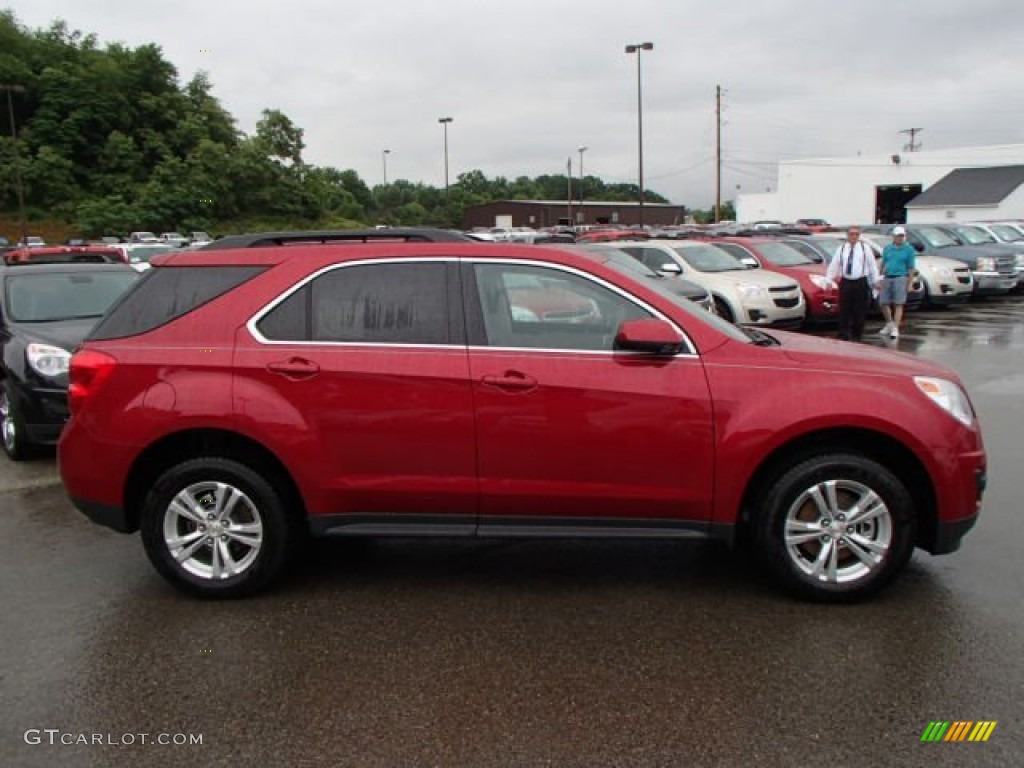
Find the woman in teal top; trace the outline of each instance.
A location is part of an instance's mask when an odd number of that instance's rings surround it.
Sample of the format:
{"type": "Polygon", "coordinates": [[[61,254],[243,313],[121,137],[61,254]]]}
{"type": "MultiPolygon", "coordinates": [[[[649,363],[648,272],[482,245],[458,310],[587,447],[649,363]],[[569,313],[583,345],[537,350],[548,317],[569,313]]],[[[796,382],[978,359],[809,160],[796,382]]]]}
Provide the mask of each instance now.
{"type": "Polygon", "coordinates": [[[884,248],[881,258],[881,269],[883,280],[879,300],[886,323],[880,331],[881,335],[888,335],[892,338],[898,338],[900,325],[907,296],[908,281],[916,272],[916,251],[905,239],[905,228],[897,226],[892,231],[893,242],[884,248]]]}

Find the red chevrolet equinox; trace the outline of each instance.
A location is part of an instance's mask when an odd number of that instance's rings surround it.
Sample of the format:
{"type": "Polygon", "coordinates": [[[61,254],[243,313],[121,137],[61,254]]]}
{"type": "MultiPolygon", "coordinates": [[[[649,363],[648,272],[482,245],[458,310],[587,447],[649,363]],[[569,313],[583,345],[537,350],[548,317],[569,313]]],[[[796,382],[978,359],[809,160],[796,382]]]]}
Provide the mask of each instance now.
{"type": "Polygon", "coordinates": [[[138,532],[155,569],[176,586],[203,597],[247,596],[278,580],[303,536],[396,536],[706,538],[736,542],[757,553],[781,582],[807,597],[849,601],[876,592],[902,571],[916,546],[936,555],[955,551],[978,515],[987,466],[979,424],[958,375],[926,360],[856,344],[732,326],[650,280],[566,249],[470,242],[456,236],[414,237],[380,231],[359,236],[318,233],[228,238],[205,250],[163,256],[105,316],[70,361],[69,420],[59,444],[60,473],[71,500],[89,518],[123,533],[138,532]]]}

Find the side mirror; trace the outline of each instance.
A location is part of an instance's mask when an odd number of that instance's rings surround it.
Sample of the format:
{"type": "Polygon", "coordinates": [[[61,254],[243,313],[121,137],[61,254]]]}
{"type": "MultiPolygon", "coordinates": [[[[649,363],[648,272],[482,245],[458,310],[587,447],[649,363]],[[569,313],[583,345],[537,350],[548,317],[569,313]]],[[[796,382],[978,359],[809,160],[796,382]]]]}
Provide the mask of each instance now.
{"type": "Polygon", "coordinates": [[[747,256],[740,259],[741,263],[748,269],[756,269],[760,267],[759,263],[752,257],[747,256]]]}
{"type": "Polygon", "coordinates": [[[676,262],[668,262],[660,266],[659,271],[664,274],[671,275],[679,275],[683,272],[681,268],[676,262]]]}
{"type": "Polygon", "coordinates": [[[924,247],[921,243],[917,242],[912,242],[911,244],[914,249],[918,252],[922,252],[924,251],[924,247]]]}
{"type": "Polygon", "coordinates": [[[615,339],[615,348],[619,350],[643,352],[658,355],[676,355],[685,349],[685,339],[679,331],[666,321],[655,318],[624,321],[619,327],[615,339]]]}

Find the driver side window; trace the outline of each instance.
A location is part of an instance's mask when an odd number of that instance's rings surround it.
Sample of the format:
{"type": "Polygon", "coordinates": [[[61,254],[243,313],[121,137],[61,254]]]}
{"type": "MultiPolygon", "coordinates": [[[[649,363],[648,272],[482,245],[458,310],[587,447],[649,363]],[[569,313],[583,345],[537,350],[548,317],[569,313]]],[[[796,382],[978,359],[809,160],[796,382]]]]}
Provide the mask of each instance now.
{"type": "Polygon", "coordinates": [[[474,269],[488,346],[499,347],[590,351],[612,351],[618,326],[625,320],[651,318],[650,313],[621,295],[578,275],[550,268],[516,264],[475,264],[474,269]]]}

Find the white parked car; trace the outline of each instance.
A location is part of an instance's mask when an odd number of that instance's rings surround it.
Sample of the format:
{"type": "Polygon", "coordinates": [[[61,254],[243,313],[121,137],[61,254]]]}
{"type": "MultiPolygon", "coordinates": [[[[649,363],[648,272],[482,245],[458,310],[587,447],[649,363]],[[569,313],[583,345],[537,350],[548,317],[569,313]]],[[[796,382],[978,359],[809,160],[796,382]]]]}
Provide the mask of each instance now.
{"type": "Polygon", "coordinates": [[[615,245],[652,269],[663,274],[675,274],[704,287],[712,295],[718,315],[732,322],[745,325],[797,327],[804,322],[806,307],[799,284],[794,280],[766,269],[749,269],[733,256],[709,243],[673,240],[665,241],[652,240],[648,241],[619,241],[615,245]]]}
{"type": "Polygon", "coordinates": [[[189,244],[189,239],[177,232],[163,232],[159,238],[160,242],[166,245],[177,247],[182,247],[189,244]]]}
{"type": "Polygon", "coordinates": [[[46,245],[45,241],[42,237],[36,236],[26,236],[23,242],[19,243],[22,247],[26,247],[30,248],[35,247],[42,247],[46,245]]]}
{"type": "Polygon", "coordinates": [[[123,255],[125,261],[137,271],[141,272],[149,269],[151,265],[149,263],[151,259],[159,255],[175,252],[179,249],[173,245],[163,244],[158,241],[153,243],[134,243],[120,244],[111,246],[123,255]]]}
{"type": "Polygon", "coordinates": [[[207,233],[203,231],[191,231],[190,243],[194,245],[201,245],[207,243],[212,242],[212,237],[207,233]]]}
{"type": "Polygon", "coordinates": [[[128,240],[129,243],[159,243],[160,241],[153,232],[143,231],[138,231],[130,233],[128,240]]]}
{"type": "MultiPolygon", "coordinates": [[[[974,290],[974,282],[970,269],[964,262],[939,256],[916,254],[915,264],[924,289],[923,303],[927,305],[942,306],[963,303],[969,300],[974,290]]],[[[876,258],[881,256],[883,248],[892,242],[892,236],[869,232],[863,233],[861,239],[869,244],[875,252],[876,258]]]]}

